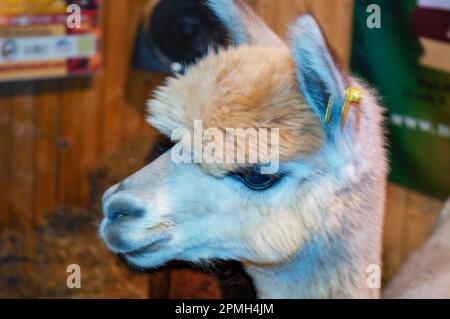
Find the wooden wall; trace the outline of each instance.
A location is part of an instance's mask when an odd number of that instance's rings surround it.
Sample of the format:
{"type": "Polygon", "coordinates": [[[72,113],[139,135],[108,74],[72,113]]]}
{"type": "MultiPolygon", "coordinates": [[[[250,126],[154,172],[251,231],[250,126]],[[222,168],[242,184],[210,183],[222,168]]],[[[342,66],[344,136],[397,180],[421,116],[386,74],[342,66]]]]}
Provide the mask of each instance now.
{"type": "Polygon", "coordinates": [[[410,254],[418,249],[427,239],[430,235],[434,224],[443,205],[441,200],[392,184],[387,186],[387,196],[385,209],[383,243],[383,277],[384,281],[388,280],[396,272],[403,262],[410,254]]]}
{"type": "MultiPolygon", "coordinates": [[[[0,84],[0,227],[14,227],[28,230],[52,209],[60,205],[83,205],[87,202],[89,191],[87,178],[91,169],[101,157],[139,135],[154,137],[154,131],[143,122],[143,105],[153,86],[161,81],[162,75],[147,75],[130,70],[130,56],[136,28],[146,0],[105,0],[103,8],[103,71],[91,78],[84,78],[0,84]]],[[[387,206],[384,259],[387,278],[393,273],[410,251],[418,246],[427,235],[441,203],[425,196],[390,185],[387,206]]],[[[250,0],[249,2],[278,33],[284,35],[287,25],[303,12],[312,11],[321,23],[330,41],[344,65],[348,66],[350,53],[351,23],[353,0],[250,0]]],[[[155,285],[170,286],[164,274],[157,274],[162,280],[154,280],[155,285]]],[[[194,290],[199,289],[191,280],[189,286],[194,290]]],[[[182,277],[179,272],[172,275],[182,277]]],[[[179,297],[183,293],[174,293],[179,297]]]]}
{"type": "MultiPolygon", "coordinates": [[[[103,155],[119,147],[137,135],[152,135],[152,130],[144,123],[142,111],[146,97],[150,94],[152,87],[162,79],[161,75],[146,75],[130,70],[130,57],[137,24],[147,0],[105,0],[103,8],[103,51],[104,63],[102,71],[94,77],[70,79],[0,84],[0,227],[13,227],[29,229],[41,219],[43,215],[60,205],[82,205],[86,203],[89,193],[87,178],[89,171],[103,155]]],[[[316,14],[341,58],[346,63],[349,57],[351,29],[352,0],[327,1],[269,0],[251,0],[251,4],[280,35],[285,33],[287,25],[308,8],[316,14]]]]}
{"type": "Polygon", "coordinates": [[[106,0],[103,7],[103,41],[104,63],[102,71],[94,77],[44,81],[23,82],[0,84],[0,224],[4,227],[18,227],[29,230],[45,213],[62,204],[78,205],[86,203],[89,192],[87,180],[88,173],[101,156],[125,143],[136,135],[151,134],[151,129],[144,123],[142,115],[137,110],[138,106],[143,105],[152,81],[158,81],[162,76],[139,77],[133,85],[127,84],[134,75],[130,70],[130,58],[135,31],[145,0],[124,1],[120,0],[106,0]]]}

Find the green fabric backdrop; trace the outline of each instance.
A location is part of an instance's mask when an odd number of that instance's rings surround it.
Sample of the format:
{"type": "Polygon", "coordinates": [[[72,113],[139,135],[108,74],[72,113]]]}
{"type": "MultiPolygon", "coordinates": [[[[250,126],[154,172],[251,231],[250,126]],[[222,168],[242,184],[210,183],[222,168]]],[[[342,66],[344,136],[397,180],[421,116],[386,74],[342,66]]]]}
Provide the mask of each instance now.
{"type": "Polygon", "coordinates": [[[390,0],[357,0],[355,4],[352,55],[351,66],[353,73],[365,79],[373,86],[377,88],[382,98],[382,103],[387,109],[387,119],[391,169],[390,180],[416,190],[443,198],[450,196],[450,74],[421,66],[419,60],[423,50],[411,26],[411,15],[416,6],[415,0],[394,1],[390,0]],[[381,29],[369,29],[366,24],[367,17],[371,14],[366,12],[367,5],[377,3],[381,8],[381,29]]]}

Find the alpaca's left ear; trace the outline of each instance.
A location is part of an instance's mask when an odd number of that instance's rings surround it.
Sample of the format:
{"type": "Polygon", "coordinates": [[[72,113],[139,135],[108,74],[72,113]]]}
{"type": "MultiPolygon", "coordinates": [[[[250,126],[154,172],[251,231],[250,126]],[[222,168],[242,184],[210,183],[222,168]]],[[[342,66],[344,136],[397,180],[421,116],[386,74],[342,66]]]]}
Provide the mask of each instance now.
{"type": "Polygon", "coordinates": [[[346,86],[343,75],[334,61],[326,43],[324,36],[314,18],[309,15],[304,15],[298,19],[296,23],[290,28],[289,37],[293,60],[295,61],[298,83],[299,87],[307,102],[317,114],[325,129],[329,136],[333,136],[340,124],[340,114],[341,108],[344,102],[344,91],[346,86]],[[327,107],[330,100],[330,95],[332,103],[329,108],[331,111],[327,118],[327,107]]]}
{"type": "Polygon", "coordinates": [[[270,28],[252,9],[244,0],[206,0],[207,5],[222,23],[229,34],[231,42],[235,45],[248,44],[254,44],[264,46],[284,46],[286,45],[270,28]]]}

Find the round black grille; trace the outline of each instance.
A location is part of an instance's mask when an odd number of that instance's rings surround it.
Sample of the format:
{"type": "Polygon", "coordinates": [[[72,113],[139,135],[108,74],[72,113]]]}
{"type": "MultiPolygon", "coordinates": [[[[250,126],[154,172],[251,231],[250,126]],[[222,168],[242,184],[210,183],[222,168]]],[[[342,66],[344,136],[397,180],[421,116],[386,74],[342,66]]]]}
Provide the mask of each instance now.
{"type": "Polygon", "coordinates": [[[211,12],[204,3],[204,0],[163,0],[156,5],[147,26],[146,41],[155,49],[157,54],[163,55],[163,60],[170,60],[167,62],[177,62],[183,64],[189,64],[205,54],[209,47],[226,46],[226,33],[217,19],[211,12]]]}

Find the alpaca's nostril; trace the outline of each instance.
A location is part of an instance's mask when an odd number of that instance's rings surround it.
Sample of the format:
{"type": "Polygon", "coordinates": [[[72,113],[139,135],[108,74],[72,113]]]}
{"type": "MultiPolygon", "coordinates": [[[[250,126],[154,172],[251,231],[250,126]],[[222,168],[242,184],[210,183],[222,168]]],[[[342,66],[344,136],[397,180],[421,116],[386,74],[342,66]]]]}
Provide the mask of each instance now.
{"type": "Polygon", "coordinates": [[[103,207],[105,216],[111,221],[115,222],[120,221],[131,218],[139,217],[143,215],[145,211],[145,207],[139,205],[135,199],[127,196],[121,196],[124,194],[117,193],[110,197],[106,202],[103,207]]]}
{"type": "Polygon", "coordinates": [[[118,212],[113,212],[111,215],[110,219],[114,221],[117,221],[124,218],[127,214],[118,212]]]}

